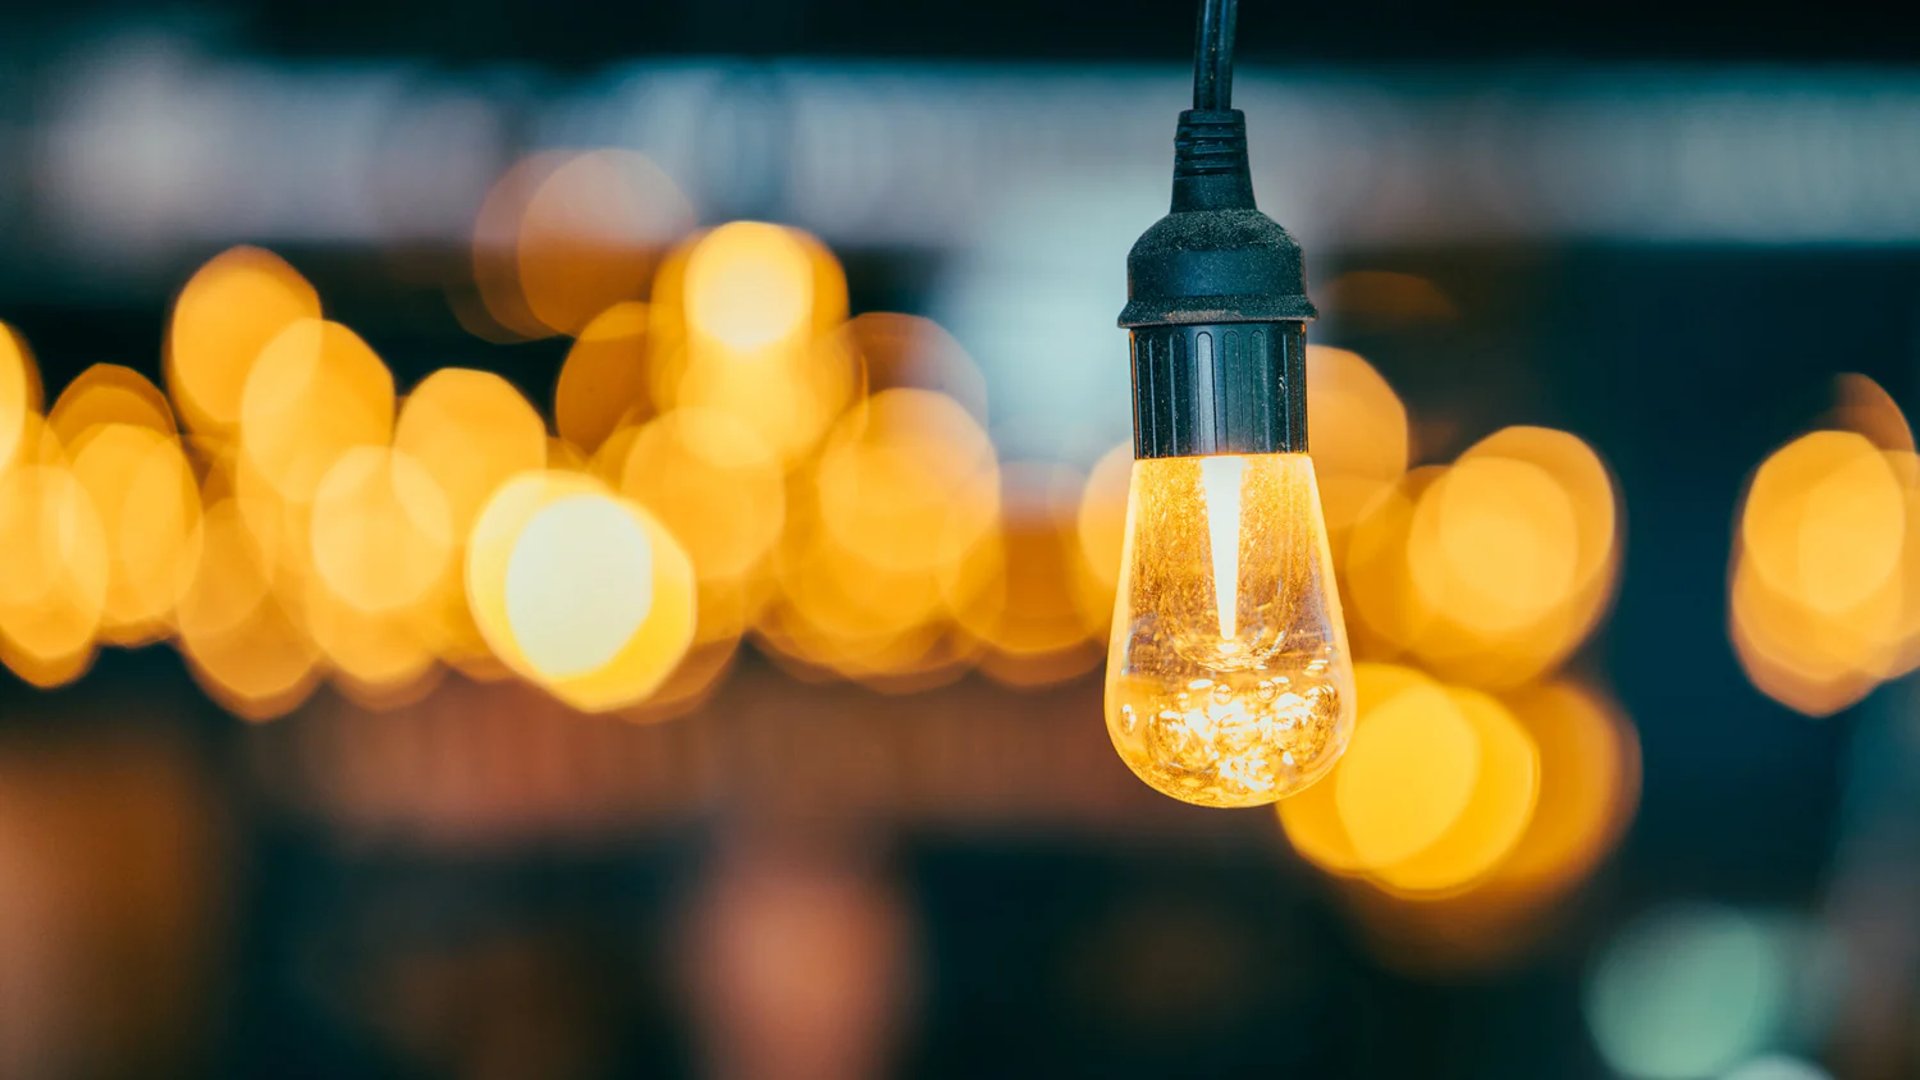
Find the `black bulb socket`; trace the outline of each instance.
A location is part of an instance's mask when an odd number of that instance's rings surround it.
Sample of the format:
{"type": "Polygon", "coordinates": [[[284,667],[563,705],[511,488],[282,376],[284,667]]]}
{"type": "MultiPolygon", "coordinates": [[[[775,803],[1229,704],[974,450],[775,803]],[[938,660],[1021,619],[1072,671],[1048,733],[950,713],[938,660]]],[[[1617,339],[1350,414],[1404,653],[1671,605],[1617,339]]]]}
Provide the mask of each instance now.
{"type": "Polygon", "coordinates": [[[1317,315],[1306,293],[1302,249],[1284,229],[1256,208],[1248,163],[1244,114],[1232,110],[1184,111],[1178,125],[1171,211],[1138,239],[1128,257],[1128,302],[1117,322],[1130,331],[1136,458],[1307,451],[1305,324],[1317,315]]]}

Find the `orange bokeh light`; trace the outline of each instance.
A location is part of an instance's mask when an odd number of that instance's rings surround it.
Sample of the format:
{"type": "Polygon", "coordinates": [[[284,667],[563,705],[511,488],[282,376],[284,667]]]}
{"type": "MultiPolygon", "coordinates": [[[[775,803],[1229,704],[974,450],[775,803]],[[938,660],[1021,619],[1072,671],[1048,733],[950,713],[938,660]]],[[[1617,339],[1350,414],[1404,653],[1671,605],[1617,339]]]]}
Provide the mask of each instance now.
{"type": "Polygon", "coordinates": [[[323,477],[315,493],[309,530],[312,564],[318,578],[335,598],[362,613],[376,614],[409,610],[423,603],[431,589],[447,574],[456,544],[448,498],[434,476],[406,452],[364,445],[344,452],[323,477]]]}
{"type": "Polygon", "coordinates": [[[584,152],[546,152],[521,160],[494,185],[479,214],[472,243],[475,279],[488,312],[503,329],[524,339],[578,333],[601,312],[620,302],[644,298],[659,253],[692,225],[692,207],[671,179],[646,157],[628,150],[601,149],[584,152]]]}
{"type": "Polygon", "coordinates": [[[177,440],[145,427],[112,422],[92,426],[72,450],[72,472],[92,501],[108,548],[109,576],[101,629],[102,640],[115,644],[137,644],[157,638],[170,629],[174,607],[186,591],[198,561],[200,498],[193,474],[177,440]]]}
{"type": "Polygon", "coordinates": [[[983,671],[998,682],[1027,688],[1062,681],[1089,672],[1103,659],[1105,630],[1111,615],[1111,592],[1102,587],[1083,559],[1077,515],[1084,478],[1069,467],[1036,463],[1013,463],[1001,471],[1000,523],[963,548],[940,572],[943,595],[958,627],[990,650],[979,661],[983,671]]]}
{"type": "Polygon", "coordinates": [[[58,465],[23,465],[0,471],[0,548],[8,556],[0,561],[0,660],[28,682],[43,688],[78,678],[90,664],[107,599],[110,573],[108,541],[91,497],[67,469],[58,465]]]}
{"type": "Polygon", "coordinates": [[[278,256],[256,247],[237,247],[222,253],[199,269],[182,290],[175,303],[167,334],[164,369],[167,388],[185,423],[193,430],[209,436],[230,437],[238,433],[242,396],[254,364],[265,346],[290,324],[321,317],[318,294],[302,276],[278,256]]]}
{"type": "Polygon", "coordinates": [[[383,362],[355,333],[337,323],[304,318],[291,324],[265,346],[248,377],[241,401],[241,443],[246,461],[285,501],[308,503],[323,476],[341,454],[357,446],[386,447],[393,432],[395,405],[394,381],[383,362]]]}
{"type": "Polygon", "coordinates": [[[1914,588],[1914,567],[1920,566],[1920,461],[1910,449],[1911,432],[1896,405],[1870,379],[1842,378],[1835,418],[1859,430],[1819,430],[1793,440],[1770,455],[1755,472],[1743,501],[1729,577],[1729,633],[1740,661],[1755,687],[1805,715],[1825,716],[1857,702],[1885,680],[1912,670],[1920,661],[1920,589],[1914,588]]]}
{"type": "Polygon", "coordinates": [[[0,323],[0,469],[14,461],[20,453],[32,419],[42,406],[42,389],[38,368],[24,338],[4,323],[0,323]]]}
{"type": "Polygon", "coordinates": [[[1306,359],[1312,454],[1327,522],[1336,552],[1347,531],[1375,496],[1407,471],[1410,453],[1410,431],[1406,408],[1386,380],[1362,357],[1347,350],[1309,344],[1306,359]]]}
{"type": "Polygon", "coordinates": [[[636,424],[652,411],[647,375],[650,308],[645,303],[627,302],[606,309],[589,322],[569,349],[556,383],[554,411],[558,434],[587,453],[595,453],[621,426],[636,424]]]}
{"type": "Polygon", "coordinates": [[[470,539],[467,554],[467,588],[476,622],[495,653],[517,672],[579,710],[599,712],[628,708],[644,701],[664,683],[694,643],[696,614],[694,568],[678,542],[650,513],[586,475],[536,471],[522,474],[501,487],[481,514],[470,539]]]}
{"type": "Polygon", "coordinates": [[[1478,442],[1452,466],[1423,466],[1380,490],[1364,508],[1347,537],[1343,579],[1356,638],[1365,652],[1409,655],[1452,682],[1492,689],[1518,687],[1552,670],[1585,640],[1612,599],[1620,556],[1617,498],[1612,478],[1589,445],[1569,433],[1534,427],[1511,427],[1478,442]]]}
{"type": "Polygon", "coordinates": [[[143,428],[171,437],[176,430],[173,414],[165,396],[143,375],[122,365],[95,364],[88,368],[64,389],[47,416],[48,426],[64,446],[74,446],[93,428],[107,424],[120,424],[143,428]]]}
{"type": "Polygon", "coordinates": [[[1447,691],[1460,715],[1473,725],[1479,747],[1479,766],[1472,792],[1461,812],[1436,841],[1404,860],[1376,868],[1375,880],[1395,891],[1415,895],[1441,895],[1467,888],[1487,876],[1516,847],[1529,823],[1540,788],[1538,749],[1504,704],[1482,692],[1455,688],[1447,691]]]}

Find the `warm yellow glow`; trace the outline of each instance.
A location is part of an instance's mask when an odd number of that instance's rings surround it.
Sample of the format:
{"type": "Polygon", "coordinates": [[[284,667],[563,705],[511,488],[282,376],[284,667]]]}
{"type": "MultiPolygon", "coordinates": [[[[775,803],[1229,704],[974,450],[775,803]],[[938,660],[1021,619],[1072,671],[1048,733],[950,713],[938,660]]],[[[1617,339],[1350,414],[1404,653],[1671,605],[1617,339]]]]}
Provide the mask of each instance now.
{"type": "Polygon", "coordinates": [[[1412,470],[1372,500],[1352,528],[1346,549],[1342,584],[1352,603],[1353,633],[1365,654],[1390,656],[1406,652],[1426,637],[1437,616],[1413,584],[1407,549],[1416,507],[1426,490],[1444,473],[1444,466],[1427,466],[1412,470]]]}
{"type": "Polygon", "coordinates": [[[782,558],[779,579],[785,606],[825,639],[818,643],[838,642],[850,661],[866,647],[881,648],[887,640],[905,636],[945,614],[936,574],[930,571],[897,571],[870,563],[816,536],[813,543],[796,549],[782,558]]]}
{"type": "Polygon", "coordinates": [[[1897,572],[1905,545],[1906,508],[1903,490],[1883,454],[1854,459],[1821,480],[1807,493],[1806,506],[1797,534],[1799,598],[1821,612],[1835,613],[1853,610],[1884,586],[1897,572]]]}
{"type": "Polygon", "coordinates": [[[188,586],[198,562],[200,499],[191,469],[176,440],[145,427],[113,422],[93,426],[72,451],[72,472],[93,503],[107,547],[110,569],[101,629],[102,639],[115,644],[136,644],[159,637],[168,628],[173,609],[188,586]]]}
{"type": "Polygon", "coordinates": [[[198,524],[199,535],[195,543],[200,556],[189,585],[175,608],[175,627],[182,638],[205,642],[229,634],[246,623],[273,594],[275,567],[266,562],[253,539],[237,501],[224,497],[206,508],[198,524]]]}
{"type": "Polygon", "coordinates": [[[370,708],[393,708],[416,700],[435,685],[441,671],[427,636],[405,612],[368,612],[355,608],[335,595],[317,573],[302,579],[297,604],[303,629],[321,654],[335,686],[355,701],[370,708]]]}
{"type": "Polygon", "coordinates": [[[1429,682],[1408,687],[1376,709],[1368,709],[1368,721],[1357,728],[1351,745],[1332,779],[1335,808],[1360,865],[1370,871],[1412,859],[1441,840],[1466,811],[1481,776],[1482,748],[1478,729],[1443,686],[1429,682]]]}
{"type": "MultiPolygon", "coordinates": [[[[1566,681],[1543,684],[1498,701],[1477,692],[1447,687],[1439,697],[1473,728],[1480,751],[1471,791],[1438,832],[1419,817],[1390,820],[1407,806],[1377,784],[1382,800],[1370,807],[1388,818],[1404,848],[1422,844],[1421,850],[1390,865],[1367,865],[1356,853],[1328,789],[1343,787],[1347,770],[1373,752],[1366,734],[1382,694],[1391,699],[1431,679],[1410,670],[1359,665],[1357,676],[1364,704],[1353,748],[1326,782],[1278,808],[1288,837],[1300,854],[1331,873],[1362,878],[1373,888],[1342,892],[1382,960],[1409,972],[1456,973],[1509,963],[1563,923],[1569,912],[1563,900],[1615,842],[1631,818],[1638,789],[1638,749],[1631,727],[1602,696],[1566,681]]],[[[1409,783],[1430,786],[1434,778],[1415,775],[1409,763],[1409,783]]],[[[1432,790],[1417,785],[1407,792],[1416,802],[1432,790]]]]}
{"type": "Polygon", "coordinates": [[[750,352],[780,345],[810,327],[814,302],[814,263],[808,248],[788,228],[756,222],[734,222],[709,232],[690,252],[685,271],[686,318],[692,332],[738,352],[750,352]]]}
{"type": "Polygon", "coordinates": [[[946,608],[935,568],[901,571],[874,564],[843,548],[816,525],[790,526],[773,562],[780,597],[756,621],[763,639],[773,648],[804,663],[859,680],[917,674],[945,664],[946,608]]]}
{"type": "Polygon", "coordinates": [[[1478,767],[1469,797],[1447,829],[1431,843],[1404,859],[1377,867],[1376,879],[1397,891],[1418,895],[1444,894],[1466,888],[1488,875],[1515,848],[1528,825],[1540,788],[1538,749],[1507,708],[1497,700],[1479,691],[1452,689],[1448,692],[1459,714],[1472,725],[1479,748],[1478,767]]]}
{"type": "Polygon", "coordinates": [[[996,459],[990,440],[971,414],[950,399],[927,390],[883,390],[841,421],[822,452],[816,472],[816,494],[820,525],[838,545],[874,564],[903,571],[935,568],[955,556],[955,544],[970,544],[991,524],[997,505],[996,459]]]}
{"type": "Polygon", "coordinates": [[[1511,426],[1473,445],[1453,467],[1430,466],[1416,469],[1376,494],[1355,521],[1344,550],[1345,587],[1353,604],[1357,636],[1366,650],[1412,654],[1431,670],[1456,683],[1498,689],[1523,685],[1555,667],[1588,636],[1613,595],[1619,561],[1617,494],[1611,477],[1590,446],[1567,432],[1511,426]]]}
{"type": "Polygon", "coordinates": [[[1297,792],[1325,774],[1345,748],[1355,720],[1353,673],[1311,461],[1304,455],[1275,454],[1245,457],[1239,478],[1236,559],[1216,561],[1205,458],[1140,460],[1134,467],[1127,542],[1108,663],[1107,714],[1109,733],[1122,758],[1147,784],[1179,799],[1214,806],[1261,805],[1297,792]],[[1226,592],[1235,598],[1229,638],[1217,599],[1226,592]],[[1232,564],[1235,580],[1229,587],[1215,581],[1215,562],[1232,564]]]}
{"type": "Polygon", "coordinates": [[[709,700],[731,670],[740,644],[736,637],[695,645],[674,668],[665,681],[644,700],[620,711],[622,719],[641,724],[657,723],[686,715],[698,709],[709,700]]]}
{"type": "Polygon", "coordinates": [[[674,537],[642,508],[612,494],[591,478],[577,474],[529,473],[507,482],[483,511],[468,545],[468,591],[476,621],[495,653],[516,670],[578,709],[603,712],[638,704],[662,685],[694,641],[694,569],[674,537]]]}
{"type": "Polygon", "coordinates": [[[692,209],[673,181],[646,157],[631,151],[601,148],[566,159],[541,179],[521,213],[517,243],[517,268],[521,292],[529,312],[544,328],[563,333],[577,333],[608,306],[644,296],[658,253],[692,225],[692,209]]]}
{"type": "Polygon", "coordinates": [[[947,546],[960,553],[940,573],[942,592],[957,626],[991,650],[980,658],[980,670],[1003,684],[1026,688],[1064,680],[1091,670],[1102,656],[1094,635],[1105,630],[1112,611],[1112,593],[1097,583],[1083,562],[1076,519],[1083,478],[1068,467],[1018,462],[1003,469],[1000,524],[970,545],[948,541],[947,546]]]}
{"type": "Polygon", "coordinates": [[[1086,566],[1100,583],[1110,592],[1117,589],[1126,529],[1127,497],[1134,458],[1132,444],[1128,442],[1117,445],[1102,456],[1087,479],[1078,514],[1078,533],[1086,566]]]}
{"type": "Polygon", "coordinates": [[[1499,867],[1492,884],[1502,889],[1540,894],[1582,880],[1621,834],[1631,818],[1638,795],[1640,774],[1638,740],[1631,726],[1599,694],[1575,684],[1558,682],[1527,690],[1511,699],[1510,706],[1538,749],[1540,765],[1539,799],[1525,834],[1499,867]]]}
{"type": "Polygon", "coordinates": [[[645,303],[630,302],[615,305],[600,313],[584,328],[569,350],[556,383],[554,409],[558,434],[587,453],[596,452],[620,426],[641,421],[650,410],[648,375],[650,355],[647,350],[650,309],[645,303]]]}
{"type": "MultiPolygon", "coordinates": [[[[1819,431],[1795,440],[1772,454],[1756,472],[1743,505],[1731,579],[1728,628],[1743,667],[1758,689],[1808,715],[1826,715],[1856,702],[1881,682],[1920,664],[1920,591],[1914,588],[1915,551],[1920,549],[1920,459],[1905,449],[1884,450],[1857,431],[1819,431]]],[[[1881,438],[1899,442],[1900,435],[1883,431],[1881,438]]],[[[1881,428],[1890,428],[1891,418],[1881,416],[1881,428]]]]}
{"type": "Polygon", "coordinates": [[[433,476],[407,452],[362,445],[344,452],[322,478],[315,494],[310,525],[312,565],[327,589],[339,600],[363,613],[395,612],[419,605],[451,565],[454,537],[447,497],[433,476]]]}
{"type": "Polygon", "coordinates": [[[497,181],[482,206],[473,235],[473,267],[480,298],[495,323],[514,337],[528,338],[578,333],[596,314],[619,302],[644,298],[658,254],[692,224],[692,209],[673,181],[644,156],[627,150],[601,149],[582,153],[549,151],[522,159],[497,181]]]}
{"type": "Polygon", "coordinates": [[[1886,455],[1877,453],[1853,458],[1826,474],[1806,494],[1806,505],[1796,534],[1798,596],[1804,603],[1829,614],[1852,610],[1886,584],[1898,569],[1905,546],[1906,511],[1904,493],[1886,455]]]}
{"type": "Polygon", "coordinates": [[[535,514],[522,531],[509,560],[506,587],[507,616],[529,664],[548,678],[557,680],[588,673],[608,663],[645,620],[652,608],[651,553],[642,524],[611,499],[580,496],[559,501],[535,514]],[[553,603],[555,596],[565,596],[574,603],[553,603]]]}
{"type": "Polygon", "coordinates": [[[1326,871],[1342,875],[1359,875],[1371,868],[1369,862],[1361,857],[1343,823],[1335,794],[1354,747],[1364,742],[1362,734],[1378,716],[1391,715],[1394,710],[1432,708],[1437,704],[1444,713],[1452,706],[1431,678],[1412,668],[1374,662],[1365,662],[1354,665],[1355,695],[1358,705],[1354,739],[1346,759],[1337,764],[1326,782],[1317,784],[1277,804],[1277,811],[1289,841],[1301,855],[1326,871]],[[1401,695],[1414,692],[1414,699],[1401,705],[1393,704],[1401,695]]]}
{"type": "Polygon", "coordinates": [[[1473,445],[1460,457],[1463,462],[1486,457],[1532,464],[1546,473],[1554,482],[1572,510],[1575,523],[1575,591],[1604,592],[1610,590],[1619,553],[1617,496],[1613,479],[1593,448],[1576,436],[1564,431],[1530,426],[1515,426],[1502,429],[1473,445]]]}
{"type": "Polygon", "coordinates": [[[64,446],[73,447],[93,428],[107,424],[120,424],[144,428],[168,436],[175,433],[174,417],[164,396],[144,375],[124,366],[109,364],[95,364],[88,368],[64,389],[47,416],[48,427],[64,446]]]}
{"type": "Polygon", "coordinates": [[[311,572],[311,546],[308,535],[310,502],[286,500],[270,481],[236,446],[216,455],[205,475],[205,497],[208,501],[231,500],[262,564],[269,568],[277,587],[289,588],[288,596],[297,598],[296,583],[304,587],[304,580],[311,572]]]}
{"type": "Polygon", "coordinates": [[[41,407],[41,383],[37,366],[25,341],[18,333],[4,323],[0,323],[0,469],[14,461],[19,454],[31,420],[41,407]]]}
{"type": "Polygon", "coordinates": [[[1570,501],[1548,473],[1529,463],[1503,458],[1465,458],[1424,492],[1414,514],[1408,549],[1413,581],[1426,603],[1457,621],[1493,634],[1528,626],[1567,599],[1576,584],[1576,523],[1570,501]]]}
{"type": "Polygon", "coordinates": [[[667,262],[656,280],[646,342],[651,403],[655,408],[702,407],[732,413],[757,431],[790,467],[800,465],[834,420],[859,396],[857,360],[830,332],[846,317],[846,279],[837,261],[817,240],[799,231],[744,221],[711,231],[667,262]]]}
{"type": "MultiPolygon", "coordinates": [[[[785,531],[770,563],[779,598],[757,621],[764,641],[784,655],[890,691],[934,684],[961,671],[964,658],[980,650],[971,633],[954,634],[950,622],[955,613],[985,637],[999,634],[1008,608],[983,591],[986,580],[1010,553],[998,536],[1000,476],[991,444],[973,416],[956,402],[932,391],[905,388],[882,391],[842,417],[826,441],[816,466],[795,475],[785,531]]],[[[1026,673],[1004,672],[1016,680],[1026,673]]]]}
{"type": "Polygon", "coordinates": [[[0,660],[24,679],[37,686],[54,686],[78,677],[90,663],[107,596],[109,577],[108,547],[96,509],[87,492],[65,468],[52,465],[26,465],[0,471],[0,579],[0,660]]]}
{"type": "Polygon", "coordinates": [[[245,460],[288,502],[309,502],[318,483],[339,456],[355,446],[387,446],[393,433],[395,398],[392,377],[377,355],[352,331],[337,323],[306,319],[292,323],[266,345],[250,373],[241,399],[241,439],[245,460]]]}
{"type": "Polygon", "coordinates": [[[540,468],[546,459],[546,428],[539,414],[520,392],[499,375],[468,369],[443,367],[415,386],[400,409],[392,446],[427,470],[444,497],[455,535],[464,536],[490,495],[509,477],[521,471],[540,468]]]}
{"type": "Polygon", "coordinates": [[[737,357],[709,355],[677,368],[682,375],[660,399],[664,406],[709,409],[731,413],[756,430],[789,466],[799,466],[815,450],[823,435],[854,399],[854,373],[841,354],[829,349],[795,348],[774,354],[737,357]]]}
{"type": "Polygon", "coordinates": [[[449,367],[427,377],[406,397],[396,424],[393,450],[418,462],[444,497],[450,543],[442,574],[416,606],[418,620],[440,658],[473,678],[499,677],[505,670],[490,652],[468,610],[464,579],[464,544],[486,500],[512,476],[545,466],[549,447],[543,421],[530,403],[510,384],[495,374],[449,367]]]}
{"type": "Polygon", "coordinates": [[[1409,422],[1405,406],[1385,379],[1363,357],[1343,349],[1309,344],[1306,361],[1313,455],[1329,528],[1337,541],[1355,521],[1372,498],[1406,471],[1410,452],[1409,422]]]}
{"type": "Polygon", "coordinates": [[[618,489],[651,511],[686,548],[701,582],[735,581],[753,572],[777,541],[785,518],[784,472],[776,452],[737,417],[711,409],[679,409],[642,426],[628,444],[618,474],[618,489]]]}
{"type": "Polygon", "coordinates": [[[178,642],[194,678],[212,698],[244,720],[263,721],[287,714],[307,699],[319,684],[319,651],[303,631],[274,603],[257,609],[230,632],[214,634],[183,631],[178,642]]]}
{"type": "Polygon", "coordinates": [[[1841,617],[1831,617],[1770,587],[1749,558],[1737,556],[1730,586],[1729,627],[1736,653],[1750,679],[1763,693],[1809,716],[1825,716],[1855,703],[1874,689],[1895,666],[1903,630],[1909,621],[1898,594],[1891,592],[1841,617]]]}
{"type": "Polygon", "coordinates": [[[302,629],[287,616],[274,592],[273,568],[263,562],[239,507],[230,497],[211,504],[201,519],[199,567],[175,611],[178,643],[197,681],[223,706],[245,718],[259,721],[283,714],[302,702],[317,684],[319,652],[302,629]]]}
{"type": "MultiPolygon", "coordinates": [[[[1604,613],[1616,586],[1620,552],[1617,491],[1611,476],[1593,449],[1573,434],[1544,428],[1520,426],[1503,429],[1469,448],[1459,463],[1494,461],[1518,463],[1538,469],[1550,478],[1573,517],[1571,582],[1548,602],[1523,603],[1535,613],[1500,628],[1506,620],[1464,617],[1448,610],[1432,625],[1419,643],[1418,653],[1435,670],[1458,682],[1494,688],[1516,687],[1549,671],[1580,645],[1604,613]]],[[[1558,514],[1540,508],[1561,503],[1536,490],[1529,513],[1543,523],[1558,514]]],[[[1552,567],[1554,584],[1560,584],[1558,558],[1532,568],[1552,567]]]]}
{"type": "Polygon", "coordinates": [[[929,318],[886,312],[867,312],[853,318],[837,333],[835,342],[846,349],[863,385],[871,394],[890,389],[916,389],[933,391],[948,396],[979,418],[987,415],[988,393],[985,375],[952,335],[929,318]]]}
{"type": "Polygon", "coordinates": [[[29,412],[24,415],[21,432],[10,461],[0,461],[0,469],[13,465],[65,465],[68,460],[67,450],[43,418],[37,413],[29,412]]]}
{"type": "Polygon", "coordinates": [[[1769,588],[1829,613],[1842,612],[1866,598],[1895,572],[1904,542],[1904,504],[1899,483],[1883,454],[1866,437],[1850,432],[1822,431],[1803,436],[1772,454],[1754,476],[1741,519],[1741,542],[1754,569],[1769,588]]]}
{"type": "Polygon", "coordinates": [[[167,387],[187,426],[205,435],[230,436],[236,432],[240,419],[241,399],[249,374],[262,349],[287,326],[302,319],[318,319],[321,313],[317,292],[298,272],[274,254],[254,247],[236,247],[219,255],[198,270],[183,289],[174,307],[168,333],[164,368],[167,387]]]}
{"type": "Polygon", "coordinates": [[[586,472],[590,466],[590,459],[582,450],[566,440],[557,437],[547,439],[546,468],[551,471],[574,472],[586,472]]]}

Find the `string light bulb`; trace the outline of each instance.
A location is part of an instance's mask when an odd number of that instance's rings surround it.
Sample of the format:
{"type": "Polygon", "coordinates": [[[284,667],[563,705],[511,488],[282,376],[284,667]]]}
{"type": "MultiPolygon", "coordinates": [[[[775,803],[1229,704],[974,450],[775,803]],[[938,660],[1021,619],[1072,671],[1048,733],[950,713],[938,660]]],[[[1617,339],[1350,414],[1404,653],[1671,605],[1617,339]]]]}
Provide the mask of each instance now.
{"type": "Polygon", "coordinates": [[[1306,295],[1301,250],[1285,230],[1255,208],[1242,112],[1230,108],[1235,1],[1202,0],[1197,37],[1194,106],[1179,117],[1171,211],[1140,238],[1128,257],[1129,301],[1118,322],[1131,336],[1135,442],[1126,531],[1106,681],[1106,721],[1114,746],[1133,773],[1160,792],[1200,806],[1239,807],[1269,804],[1304,789],[1327,773],[1347,745],[1355,721],[1354,678],[1314,469],[1307,452],[1305,325],[1316,313],[1306,295]]]}

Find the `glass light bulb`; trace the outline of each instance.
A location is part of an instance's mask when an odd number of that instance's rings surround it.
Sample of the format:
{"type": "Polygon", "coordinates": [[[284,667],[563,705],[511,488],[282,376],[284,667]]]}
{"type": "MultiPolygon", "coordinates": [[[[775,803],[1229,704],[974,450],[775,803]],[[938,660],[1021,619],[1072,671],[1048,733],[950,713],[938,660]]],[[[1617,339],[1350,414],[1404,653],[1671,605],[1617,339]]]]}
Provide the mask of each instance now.
{"type": "Polygon", "coordinates": [[[1123,761],[1147,784],[1176,799],[1207,806],[1240,807],[1271,803],[1306,788],[1328,771],[1347,745],[1355,719],[1354,677],[1312,461],[1303,453],[1146,458],[1133,464],[1123,561],[1107,670],[1106,715],[1110,736],[1123,761]]]}

